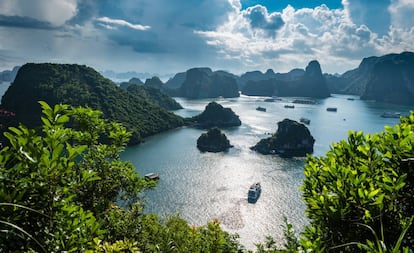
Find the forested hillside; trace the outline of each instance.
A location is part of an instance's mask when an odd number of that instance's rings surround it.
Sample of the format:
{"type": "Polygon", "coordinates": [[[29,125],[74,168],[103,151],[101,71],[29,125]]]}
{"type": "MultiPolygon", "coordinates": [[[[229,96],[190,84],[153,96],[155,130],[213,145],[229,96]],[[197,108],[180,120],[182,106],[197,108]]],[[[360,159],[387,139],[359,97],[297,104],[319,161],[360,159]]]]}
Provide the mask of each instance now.
{"type": "Polygon", "coordinates": [[[156,104],[148,99],[144,99],[127,91],[122,89],[110,80],[105,78],[93,69],[84,65],[68,64],[37,64],[29,63],[21,67],[14,81],[4,95],[2,99],[1,107],[16,114],[14,120],[2,123],[7,125],[21,123],[32,127],[40,125],[40,107],[38,103],[39,99],[52,105],[63,103],[75,106],[87,106],[102,111],[107,119],[114,121],[123,123],[132,133],[131,143],[138,143],[145,137],[170,129],[183,125],[183,120],[179,117],[156,104]]]}

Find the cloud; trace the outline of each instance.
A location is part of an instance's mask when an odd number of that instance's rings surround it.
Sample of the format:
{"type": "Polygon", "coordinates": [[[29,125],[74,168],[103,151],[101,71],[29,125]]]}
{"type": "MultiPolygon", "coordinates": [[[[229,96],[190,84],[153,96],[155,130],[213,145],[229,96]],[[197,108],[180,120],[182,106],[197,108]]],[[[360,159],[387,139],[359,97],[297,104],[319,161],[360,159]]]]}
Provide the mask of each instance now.
{"type": "Polygon", "coordinates": [[[391,22],[392,26],[397,27],[403,29],[410,29],[413,27],[414,23],[414,1],[410,0],[391,0],[391,4],[388,9],[390,13],[391,17],[391,22]]]}
{"type": "Polygon", "coordinates": [[[133,29],[143,31],[150,29],[151,27],[146,25],[134,24],[128,22],[124,20],[118,19],[113,19],[106,17],[101,17],[96,19],[101,24],[106,28],[111,29],[115,29],[114,25],[119,26],[124,26],[133,29]]]}
{"type": "Polygon", "coordinates": [[[35,18],[16,16],[12,16],[0,15],[0,26],[13,27],[25,28],[34,29],[55,29],[57,28],[51,25],[51,24],[47,22],[34,19],[35,18]]]}
{"type": "Polygon", "coordinates": [[[65,22],[69,20],[76,15],[77,11],[77,0],[32,0],[28,1],[24,0],[2,0],[0,3],[0,14],[7,16],[19,16],[49,23],[53,26],[60,26],[65,24],[65,22]]]}
{"type": "Polygon", "coordinates": [[[269,14],[267,10],[264,6],[258,5],[256,5],[252,7],[249,7],[241,13],[249,22],[251,27],[253,28],[257,28],[265,30],[275,31],[282,27],[284,25],[284,21],[281,17],[280,13],[276,13],[276,12],[269,14]]]}

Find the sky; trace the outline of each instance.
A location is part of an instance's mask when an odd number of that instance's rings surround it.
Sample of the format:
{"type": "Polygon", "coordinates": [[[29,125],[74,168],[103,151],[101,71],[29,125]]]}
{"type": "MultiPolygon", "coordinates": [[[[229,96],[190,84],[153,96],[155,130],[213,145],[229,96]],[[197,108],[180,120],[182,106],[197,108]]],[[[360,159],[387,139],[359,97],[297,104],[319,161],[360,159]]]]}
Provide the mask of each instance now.
{"type": "Polygon", "coordinates": [[[414,0],[298,0],[292,1],[278,0],[58,0],[0,0],[0,70],[10,69],[14,66],[30,62],[76,63],[90,66],[99,71],[125,72],[130,71],[163,74],[182,72],[193,67],[209,67],[215,70],[225,70],[239,75],[247,71],[272,69],[276,72],[286,72],[294,68],[304,68],[312,60],[318,60],[324,73],[341,73],[357,67],[364,57],[375,56],[406,51],[414,51],[414,0]]]}

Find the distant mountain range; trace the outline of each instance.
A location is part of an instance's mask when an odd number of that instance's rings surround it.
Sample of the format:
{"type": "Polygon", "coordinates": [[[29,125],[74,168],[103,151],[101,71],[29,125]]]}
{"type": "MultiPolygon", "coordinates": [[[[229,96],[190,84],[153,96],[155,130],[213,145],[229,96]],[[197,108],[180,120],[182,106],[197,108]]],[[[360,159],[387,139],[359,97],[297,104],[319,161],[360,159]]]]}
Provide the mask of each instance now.
{"type": "Polygon", "coordinates": [[[5,70],[0,72],[0,82],[12,82],[15,78],[20,67],[21,66],[16,66],[11,70],[5,70]]]}

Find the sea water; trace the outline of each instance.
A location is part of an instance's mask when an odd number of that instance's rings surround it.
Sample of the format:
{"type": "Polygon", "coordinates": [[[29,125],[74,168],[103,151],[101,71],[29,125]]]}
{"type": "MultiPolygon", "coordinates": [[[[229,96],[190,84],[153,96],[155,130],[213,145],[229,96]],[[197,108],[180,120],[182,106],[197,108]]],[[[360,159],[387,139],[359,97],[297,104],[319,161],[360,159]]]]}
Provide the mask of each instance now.
{"type": "Polygon", "coordinates": [[[262,155],[249,149],[261,139],[268,137],[277,130],[277,122],[287,118],[299,121],[302,116],[310,120],[308,127],[315,140],[313,156],[322,156],[329,150],[332,143],[347,138],[349,130],[362,131],[366,133],[373,133],[383,131],[385,125],[394,125],[400,121],[395,118],[381,118],[381,114],[386,111],[399,112],[403,115],[408,115],[413,108],[402,106],[360,100],[356,97],[334,95],[325,99],[315,100],[316,104],[294,104],[295,108],[285,108],[286,103],[290,105],[295,98],[285,98],[271,102],[265,102],[263,97],[247,97],[192,100],[177,98],[177,101],[185,108],[174,113],[184,117],[190,117],[201,113],[207,104],[213,100],[225,107],[229,107],[241,118],[242,126],[222,129],[234,147],[227,152],[217,153],[201,153],[196,146],[197,138],[207,130],[186,127],[173,130],[149,137],[144,144],[127,148],[121,159],[131,161],[135,166],[138,173],[142,175],[151,172],[160,173],[160,178],[157,187],[144,193],[146,199],[145,210],[149,213],[155,213],[163,217],[178,214],[192,225],[201,226],[218,217],[223,229],[231,233],[239,233],[241,243],[250,249],[254,249],[254,244],[263,242],[267,235],[273,236],[279,243],[283,243],[283,220],[285,216],[298,232],[307,224],[300,188],[303,178],[304,158],[282,158],[271,155],[262,155]],[[262,186],[262,193],[256,204],[248,203],[247,194],[250,184],[260,181],[262,186]],[[327,112],[326,107],[337,107],[337,112],[327,112]],[[266,112],[255,110],[259,106],[266,108],[266,112]]]}

